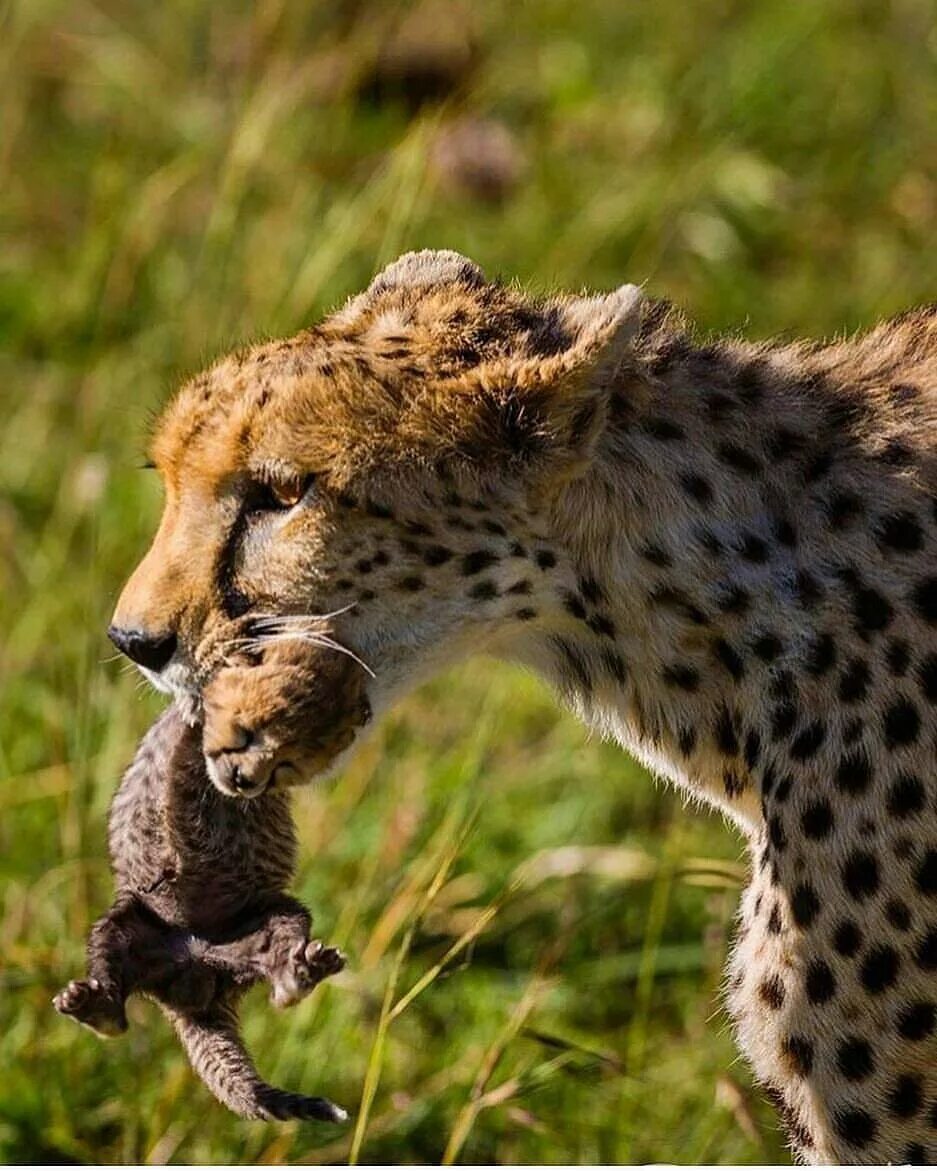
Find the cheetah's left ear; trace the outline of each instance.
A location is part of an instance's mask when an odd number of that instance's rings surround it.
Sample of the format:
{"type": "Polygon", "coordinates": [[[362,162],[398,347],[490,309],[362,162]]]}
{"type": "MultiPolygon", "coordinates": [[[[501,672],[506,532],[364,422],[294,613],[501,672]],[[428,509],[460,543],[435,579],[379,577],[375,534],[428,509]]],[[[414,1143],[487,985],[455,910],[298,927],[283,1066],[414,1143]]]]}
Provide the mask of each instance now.
{"type": "Polygon", "coordinates": [[[640,325],[643,293],[636,285],[626,285],[608,294],[583,297],[568,297],[537,306],[542,318],[541,326],[531,331],[522,352],[481,364],[462,375],[459,399],[471,401],[460,446],[478,462],[489,462],[492,457],[566,479],[578,474],[588,463],[605,424],[611,388],[628,360],[632,341],[640,325]]]}

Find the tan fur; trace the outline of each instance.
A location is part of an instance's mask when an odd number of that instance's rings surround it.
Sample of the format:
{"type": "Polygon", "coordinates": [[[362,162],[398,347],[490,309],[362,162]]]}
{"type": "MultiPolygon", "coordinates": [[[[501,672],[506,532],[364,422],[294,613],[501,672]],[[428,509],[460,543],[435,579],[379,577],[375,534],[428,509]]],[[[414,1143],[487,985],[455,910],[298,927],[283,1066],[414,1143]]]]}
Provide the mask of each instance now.
{"type": "Polygon", "coordinates": [[[342,679],[321,711],[297,698],[295,665],[283,674],[282,710],[263,732],[264,758],[306,774],[339,763],[367,704],[377,716],[425,676],[482,648],[541,672],[580,715],[691,793],[729,812],[750,840],[755,867],[732,967],[730,1002],[742,1046],[782,1109],[797,1151],[808,1159],[855,1161],[937,1157],[937,978],[937,800],[932,769],[937,713],[937,310],[921,309],[835,344],[766,345],[728,339],[698,344],[673,312],[629,286],[607,295],[536,300],[491,281],[453,252],[403,256],[340,312],[298,337],[228,357],[184,388],[163,415],[153,454],[167,486],[167,511],[153,547],[123,594],[114,621],[125,628],[178,634],[180,650],[154,681],[193,700],[224,678],[224,701],[205,705],[215,782],[253,760],[252,668],[237,658],[245,646],[294,639],[293,659],[309,655],[299,692],[336,669],[342,679]],[[302,482],[302,500],[284,509],[264,486],[302,482]],[[859,934],[851,952],[844,923],[859,934]]]}

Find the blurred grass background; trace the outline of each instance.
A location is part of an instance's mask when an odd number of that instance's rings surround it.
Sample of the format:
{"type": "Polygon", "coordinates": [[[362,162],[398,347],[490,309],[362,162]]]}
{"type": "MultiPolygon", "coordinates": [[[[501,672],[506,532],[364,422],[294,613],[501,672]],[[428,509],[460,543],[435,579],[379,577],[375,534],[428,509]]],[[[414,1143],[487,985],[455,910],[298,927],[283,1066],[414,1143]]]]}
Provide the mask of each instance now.
{"type": "Polygon", "coordinates": [[[358,1115],[349,1129],[238,1123],[193,1079],[157,1010],[140,1004],[127,1037],[107,1045],[55,1016],[49,998],[83,963],[83,934],[110,897],[103,830],[110,791],[160,702],[112,658],[102,632],[122,581],[145,547],[160,509],[158,484],[139,468],[149,416],[180,378],[235,342],[294,331],[364,284],[376,268],[407,247],[452,247],[541,289],[645,281],[709,328],[816,335],[856,327],[935,295],[937,36],[932,0],[730,0],[437,2],[170,0],[165,4],[29,0],[0,6],[0,1063],[0,1161],[557,1161],[754,1162],[787,1158],[774,1121],[737,1058],[719,999],[720,976],[744,868],[739,838],[716,818],[687,811],[615,749],[593,741],[527,676],[477,662],[415,695],[340,781],[297,801],[303,864],[297,890],[315,909],[320,933],[349,950],[350,972],[286,1015],[275,1015],[259,993],[249,1003],[246,1032],[264,1073],[285,1085],[331,1095],[358,1115]]]}

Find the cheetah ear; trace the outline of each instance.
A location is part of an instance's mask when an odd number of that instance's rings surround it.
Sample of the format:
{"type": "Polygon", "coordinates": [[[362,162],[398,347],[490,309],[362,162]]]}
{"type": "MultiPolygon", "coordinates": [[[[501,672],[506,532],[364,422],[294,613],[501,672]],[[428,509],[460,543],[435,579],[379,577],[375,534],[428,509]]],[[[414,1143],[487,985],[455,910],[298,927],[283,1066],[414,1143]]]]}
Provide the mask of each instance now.
{"type": "Polygon", "coordinates": [[[374,277],[366,292],[373,296],[395,288],[410,287],[427,287],[444,284],[459,284],[468,288],[477,288],[485,283],[485,277],[481,269],[473,262],[455,251],[426,249],[403,254],[374,277]]]}
{"type": "Polygon", "coordinates": [[[643,294],[637,286],[625,285],[608,294],[565,298],[540,306],[541,326],[532,333],[521,352],[477,366],[461,376],[462,391],[470,396],[472,407],[460,446],[476,461],[488,462],[494,457],[528,467],[535,476],[539,469],[549,480],[567,480],[581,473],[590,461],[606,421],[611,390],[629,359],[632,341],[640,323],[643,294]]]}

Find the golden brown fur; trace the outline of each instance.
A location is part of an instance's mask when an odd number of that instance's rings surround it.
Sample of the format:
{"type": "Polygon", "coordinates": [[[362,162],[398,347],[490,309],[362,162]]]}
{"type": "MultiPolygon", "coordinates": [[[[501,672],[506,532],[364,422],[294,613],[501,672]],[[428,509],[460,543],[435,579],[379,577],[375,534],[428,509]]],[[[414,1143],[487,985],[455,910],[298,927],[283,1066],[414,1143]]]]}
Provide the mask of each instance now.
{"type": "MultiPolygon", "coordinates": [[[[178,651],[153,680],[193,703],[239,647],[285,637],[309,640],[308,672],[339,671],[335,703],[303,715],[304,734],[276,758],[303,773],[340,763],[346,742],[401,694],[441,667],[484,648],[543,673],[582,716],[692,794],[729,812],[749,838],[753,860],[729,995],[742,1046],[782,1109],[797,1151],[812,1159],[849,1161],[936,1158],[937,970],[937,791],[932,773],[937,711],[937,310],[921,309],[834,344],[766,345],[725,338],[700,345],[672,312],[629,286],[607,295],[539,300],[485,279],[475,265],[449,252],[403,256],[339,312],[298,337],[228,357],[184,388],[166,411],[153,445],[168,497],[160,533],[118,603],[117,626],[178,636],[178,651]],[[340,731],[314,762],[298,760],[303,736],[320,743],[331,727],[340,731]]],[[[225,710],[205,711],[216,784],[248,762],[252,735],[248,672],[235,679],[225,710]]]]}

